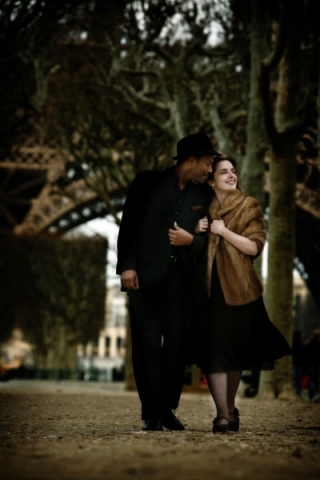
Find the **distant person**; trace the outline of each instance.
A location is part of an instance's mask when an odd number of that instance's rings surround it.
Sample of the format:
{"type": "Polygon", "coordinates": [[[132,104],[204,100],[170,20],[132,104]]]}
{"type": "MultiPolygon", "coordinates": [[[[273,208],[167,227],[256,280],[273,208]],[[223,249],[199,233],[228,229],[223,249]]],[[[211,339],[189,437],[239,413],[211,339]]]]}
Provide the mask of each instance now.
{"type": "Polygon", "coordinates": [[[293,378],[294,388],[297,395],[301,398],[302,388],[302,382],[304,370],[304,354],[305,350],[301,332],[302,331],[296,330],[293,332],[292,347],[292,358],[293,378]]]}
{"type": "Polygon", "coordinates": [[[308,394],[310,401],[314,398],[319,395],[320,391],[319,387],[320,379],[320,328],[314,329],[312,337],[305,342],[307,369],[310,379],[308,390],[308,394]]]}
{"type": "Polygon", "coordinates": [[[119,232],[117,272],[121,277],[122,289],[128,293],[132,340],[132,360],[137,389],[141,401],[143,426],[143,431],[159,431],[164,427],[173,430],[184,430],[184,426],[175,414],[185,380],[186,348],[192,308],[192,289],[195,259],[206,248],[207,238],[205,234],[195,233],[195,228],[199,219],[206,214],[212,193],[206,181],[212,170],[213,157],[217,154],[208,136],[199,132],[180,139],[177,144],[176,165],[162,171],[146,171],[138,174],[130,187],[124,208],[119,232]]]}
{"type": "Polygon", "coordinates": [[[239,411],[235,405],[235,398],[243,370],[273,370],[275,360],[285,355],[291,354],[291,349],[284,337],[269,319],[262,297],[263,288],[254,268],[253,262],[262,252],[267,236],[262,210],[258,201],[239,190],[235,159],[227,156],[214,157],[211,185],[214,193],[209,209],[209,220],[204,218],[199,223],[200,231],[209,227],[205,279],[208,296],[208,311],[202,333],[202,352],[197,363],[205,374],[217,411],[212,427],[213,433],[239,430],[239,411]]]}

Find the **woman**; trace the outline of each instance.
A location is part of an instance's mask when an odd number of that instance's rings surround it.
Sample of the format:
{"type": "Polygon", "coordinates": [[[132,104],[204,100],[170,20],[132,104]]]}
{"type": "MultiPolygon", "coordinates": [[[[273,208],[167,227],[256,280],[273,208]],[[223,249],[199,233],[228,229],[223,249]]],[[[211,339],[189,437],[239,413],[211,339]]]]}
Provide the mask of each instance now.
{"type": "Polygon", "coordinates": [[[211,223],[205,218],[199,221],[198,232],[209,228],[209,234],[206,264],[206,286],[209,299],[207,306],[207,318],[202,341],[201,356],[198,363],[206,377],[209,388],[216,406],[217,415],[213,422],[213,432],[237,431],[239,427],[239,412],[235,405],[235,399],[243,370],[273,370],[275,360],[285,355],[291,354],[291,350],[284,337],[269,319],[262,298],[263,287],[254,269],[253,260],[261,255],[267,236],[262,210],[258,201],[239,190],[234,159],[226,156],[221,156],[214,159],[211,185],[214,193],[209,209],[211,223]]]}

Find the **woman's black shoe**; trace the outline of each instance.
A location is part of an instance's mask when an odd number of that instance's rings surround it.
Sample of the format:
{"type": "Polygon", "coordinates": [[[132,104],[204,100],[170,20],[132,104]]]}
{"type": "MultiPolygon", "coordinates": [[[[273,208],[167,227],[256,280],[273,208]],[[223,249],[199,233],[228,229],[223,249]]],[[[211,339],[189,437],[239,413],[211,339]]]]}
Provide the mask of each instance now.
{"type": "Polygon", "coordinates": [[[232,415],[236,417],[236,420],[229,420],[229,430],[232,431],[238,431],[239,429],[240,422],[239,415],[240,415],[239,411],[236,407],[231,411],[230,410],[229,415],[232,415]]]}
{"type": "Polygon", "coordinates": [[[213,425],[212,429],[213,433],[227,433],[229,430],[229,420],[227,417],[221,416],[217,416],[213,421],[213,425]],[[228,423],[219,424],[217,423],[221,420],[226,420],[227,422],[228,423]]]}

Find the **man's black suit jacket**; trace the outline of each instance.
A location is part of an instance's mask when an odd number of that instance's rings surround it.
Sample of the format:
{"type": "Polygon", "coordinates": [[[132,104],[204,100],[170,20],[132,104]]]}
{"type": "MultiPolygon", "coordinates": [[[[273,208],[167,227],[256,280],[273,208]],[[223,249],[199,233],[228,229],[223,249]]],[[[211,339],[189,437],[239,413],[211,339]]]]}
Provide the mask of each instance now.
{"type": "Polygon", "coordinates": [[[118,251],[117,274],[121,274],[125,270],[136,270],[138,275],[140,288],[153,288],[160,284],[165,277],[170,265],[169,261],[172,250],[168,235],[168,230],[173,227],[175,220],[180,227],[195,235],[194,240],[190,246],[176,247],[186,270],[186,275],[192,280],[195,259],[207,247],[207,234],[194,234],[195,227],[199,219],[207,215],[207,210],[212,194],[211,188],[206,184],[198,184],[191,182],[185,199],[179,212],[175,212],[174,189],[173,183],[174,167],[161,171],[147,171],[137,174],[129,189],[123,212],[118,239],[118,251]]]}

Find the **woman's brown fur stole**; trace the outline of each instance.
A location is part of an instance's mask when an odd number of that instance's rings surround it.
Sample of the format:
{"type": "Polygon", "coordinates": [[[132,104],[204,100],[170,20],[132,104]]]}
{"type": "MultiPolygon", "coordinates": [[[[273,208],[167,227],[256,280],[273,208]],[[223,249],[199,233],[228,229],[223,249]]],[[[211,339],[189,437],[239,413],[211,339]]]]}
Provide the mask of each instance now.
{"type": "MultiPolygon", "coordinates": [[[[208,242],[207,273],[206,279],[207,287],[207,292],[211,297],[211,284],[212,268],[214,260],[216,261],[219,278],[225,300],[228,305],[243,305],[251,302],[255,300],[262,294],[263,288],[253,265],[253,258],[243,253],[226,241],[220,236],[210,232],[208,242]]],[[[267,237],[267,233],[264,222],[262,209],[258,201],[237,189],[229,194],[221,205],[215,196],[211,202],[209,209],[210,220],[223,220],[225,225],[229,230],[257,242],[258,252],[254,258],[257,258],[262,252],[267,237]]]]}

